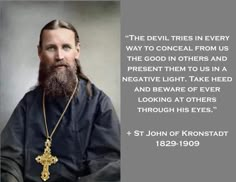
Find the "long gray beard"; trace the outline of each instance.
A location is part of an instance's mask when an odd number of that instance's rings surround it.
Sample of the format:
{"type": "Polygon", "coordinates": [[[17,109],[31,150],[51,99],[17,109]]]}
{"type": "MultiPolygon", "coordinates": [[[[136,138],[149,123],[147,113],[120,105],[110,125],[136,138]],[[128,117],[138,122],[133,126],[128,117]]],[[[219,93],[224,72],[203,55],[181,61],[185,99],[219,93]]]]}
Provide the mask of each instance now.
{"type": "Polygon", "coordinates": [[[71,67],[67,64],[65,63],[59,62],[53,65],[48,65],[44,63],[41,62],[40,64],[38,81],[39,85],[43,87],[45,91],[45,95],[55,97],[62,96],[68,98],[72,95],[73,92],[77,82],[76,67],[71,67]],[[57,70],[57,68],[55,68],[59,65],[63,65],[65,66],[64,70],[57,70]]]}

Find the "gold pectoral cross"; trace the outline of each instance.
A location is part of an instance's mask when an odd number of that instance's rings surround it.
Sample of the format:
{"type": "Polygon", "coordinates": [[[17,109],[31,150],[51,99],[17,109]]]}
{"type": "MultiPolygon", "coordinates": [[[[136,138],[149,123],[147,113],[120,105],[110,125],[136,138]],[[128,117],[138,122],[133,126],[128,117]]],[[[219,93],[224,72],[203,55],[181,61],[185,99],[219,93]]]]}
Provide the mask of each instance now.
{"type": "Polygon", "coordinates": [[[49,168],[50,165],[55,164],[58,160],[56,156],[52,156],[51,153],[51,148],[50,150],[51,144],[51,140],[49,139],[47,139],[45,143],[45,147],[43,155],[39,156],[38,156],[35,158],[37,162],[41,164],[42,166],[43,164],[43,169],[41,173],[41,179],[44,181],[48,180],[50,175],[49,168]]]}

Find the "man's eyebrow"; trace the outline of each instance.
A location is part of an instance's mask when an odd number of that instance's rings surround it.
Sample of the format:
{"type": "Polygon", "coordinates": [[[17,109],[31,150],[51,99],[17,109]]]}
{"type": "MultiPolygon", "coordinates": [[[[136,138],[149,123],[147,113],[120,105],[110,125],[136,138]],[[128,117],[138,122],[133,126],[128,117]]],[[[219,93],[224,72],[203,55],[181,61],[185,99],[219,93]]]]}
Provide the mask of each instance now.
{"type": "Polygon", "coordinates": [[[56,47],[56,45],[51,43],[50,44],[46,44],[45,47],[56,47]]]}
{"type": "Polygon", "coordinates": [[[65,46],[72,46],[72,44],[68,43],[65,43],[61,45],[65,46]]]}

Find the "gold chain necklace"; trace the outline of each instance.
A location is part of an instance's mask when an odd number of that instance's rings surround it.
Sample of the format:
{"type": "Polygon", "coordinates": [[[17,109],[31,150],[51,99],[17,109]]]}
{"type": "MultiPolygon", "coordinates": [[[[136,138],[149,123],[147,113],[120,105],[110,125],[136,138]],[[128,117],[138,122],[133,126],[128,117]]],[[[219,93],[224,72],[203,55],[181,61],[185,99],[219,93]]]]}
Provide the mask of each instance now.
{"type": "Polygon", "coordinates": [[[55,126],[52,131],[50,135],[49,134],[46,117],[45,106],[45,90],[43,93],[43,102],[42,100],[43,110],[44,122],[46,134],[47,139],[46,137],[44,152],[43,154],[36,157],[35,160],[42,165],[43,165],[43,169],[41,173],[41,179],[44,181],[48,180],[50,175],[49,168],[50,165],[55,164],[58,160],[59,159],[55,156],[52,156],[51,153],[51,148],[52,139],[53,135],[61,122],[64,115],[70,103],[74,96],[78,85],[78,80],[74,89],[74,90],[61,115],[55,126]]]}

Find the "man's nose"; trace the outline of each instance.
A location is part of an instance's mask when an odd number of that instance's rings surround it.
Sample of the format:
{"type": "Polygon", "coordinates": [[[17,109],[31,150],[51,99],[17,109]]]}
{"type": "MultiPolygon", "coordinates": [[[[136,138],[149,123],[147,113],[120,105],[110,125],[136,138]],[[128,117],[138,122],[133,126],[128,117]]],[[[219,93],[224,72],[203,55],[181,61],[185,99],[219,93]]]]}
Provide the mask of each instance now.
{"type": "Polygon", "coordinates": [[[61,49],[57,49],[56,56],[56,60],[58,60],[59,61],[64,59],[64,51],[61,49]]]}

